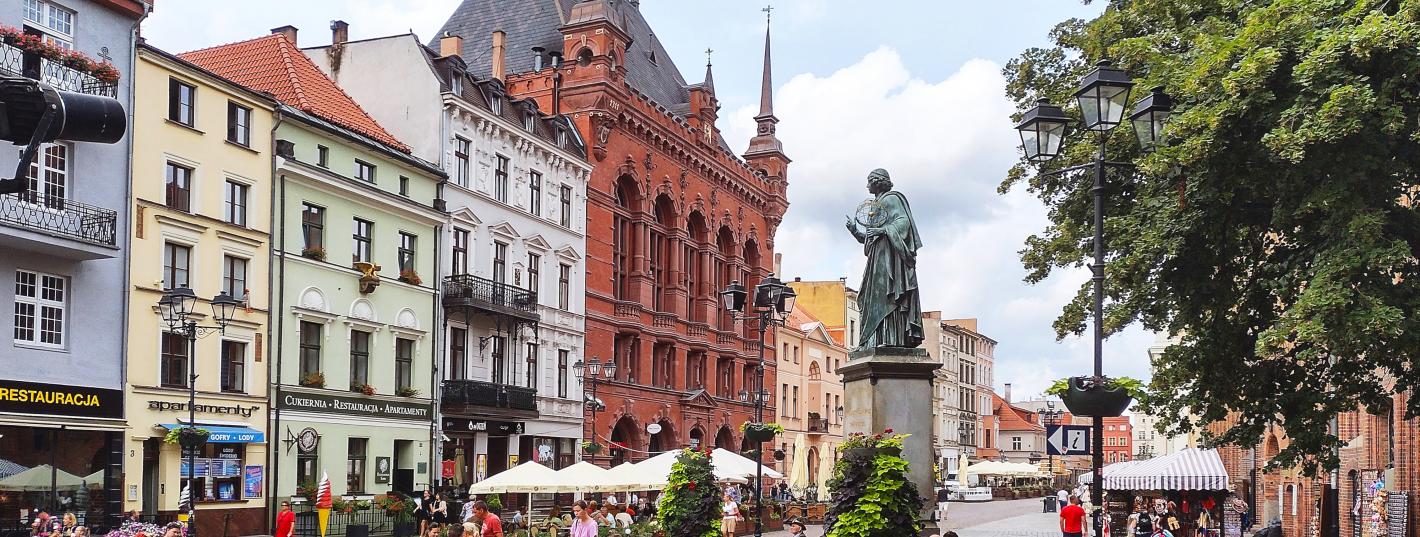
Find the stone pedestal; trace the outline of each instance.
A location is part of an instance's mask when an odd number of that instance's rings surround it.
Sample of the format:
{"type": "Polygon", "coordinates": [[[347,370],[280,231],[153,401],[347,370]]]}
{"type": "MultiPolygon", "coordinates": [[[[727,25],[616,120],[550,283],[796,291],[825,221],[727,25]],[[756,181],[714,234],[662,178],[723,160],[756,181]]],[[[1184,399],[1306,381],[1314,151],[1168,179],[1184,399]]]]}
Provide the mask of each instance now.
{"type": "Polygon", "coordinates": [[[925,501],[920,516],[925,524],[921,537],[938,533],[938,527],[932,516],[935,509],[932,436],[933,432],[932,389],[933,372],[942,365],[932,360],[924,348],[879,347],[852,351],[849,362],[838,369],[844,380],[845,433],[875,434],[889,428],[900,434],[911,434],[904,443],[903,457],[909,462],[909,478],[918,488],[925,501]]]}

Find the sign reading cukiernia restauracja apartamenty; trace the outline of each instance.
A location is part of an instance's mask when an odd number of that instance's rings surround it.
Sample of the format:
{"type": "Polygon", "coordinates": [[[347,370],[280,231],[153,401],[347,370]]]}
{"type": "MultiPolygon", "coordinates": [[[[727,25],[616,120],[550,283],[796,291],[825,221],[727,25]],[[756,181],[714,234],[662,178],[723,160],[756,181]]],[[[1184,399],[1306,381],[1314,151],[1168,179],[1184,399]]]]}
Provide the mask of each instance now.
{"type": "Polygon", "coordinates": [[[433,416],[433,408],[431,403],[416,399],[402,400],[393,400],[362,396],[354,394],[299,392],[286,389],[278,399],[278,407],[284,411],[303,411],[355,415],[359,416],[426,421],[433,416]]]}
{"type": "Polygon", "coordinates": [[[6,380],[0,380],[0,412],[80,417],[121,419],[123,415],[123,392],[119,390],[77,386],[58,385],[6,380]]]}

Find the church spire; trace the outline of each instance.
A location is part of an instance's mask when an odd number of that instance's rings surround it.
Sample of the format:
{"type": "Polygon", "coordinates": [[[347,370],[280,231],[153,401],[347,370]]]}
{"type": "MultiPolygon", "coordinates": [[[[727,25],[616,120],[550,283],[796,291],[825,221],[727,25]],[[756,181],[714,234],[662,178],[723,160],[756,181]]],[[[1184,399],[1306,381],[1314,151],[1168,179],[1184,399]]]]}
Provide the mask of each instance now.
{"type": "Polygon", "coordinates": [[[714,49],[708,48],[706,50],[707,59],[706,70],[702,86],[713,95],[714,91],[711,55],[714,49]]]}
{"type": "Polygon", "coordinates": [[[745,156],[748,159],[759,156],[766,156],[773,155],[783,160],[787,165],[787,158],[783,153],[782,145],[775,135],[775,126],[778,121],[773,112],[772,94],[773,90],[771,67],[771,55],[769,21],[769,16],[773,8],[766,6],[763,10],[766,14],[766,27],[760,108],[758,114],[754,118],[757,125],[756,134],[751,140],[745,156]]]}
{"type": "Polygon", "coordinates": [[[762,76],[761,101],[758,116],[773,116],[772,91],[771,54],[769,21],[770,13],[773,8],[768,6],[763,9],[766,14],[766,31],[764,49],[763,71],[762,76]]]}

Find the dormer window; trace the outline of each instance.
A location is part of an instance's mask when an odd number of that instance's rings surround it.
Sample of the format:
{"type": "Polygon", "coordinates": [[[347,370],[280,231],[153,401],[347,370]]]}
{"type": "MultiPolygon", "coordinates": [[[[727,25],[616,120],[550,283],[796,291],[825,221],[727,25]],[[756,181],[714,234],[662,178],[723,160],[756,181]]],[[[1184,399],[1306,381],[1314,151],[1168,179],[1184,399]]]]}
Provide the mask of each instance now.
{"type": "Polygon", "coordinates": [[[463,76],[462,73],[455,72],[452,78],[450,86],[452,94],[461,95],[463,90],[462,80],[463,76]]]}
{"type": "Polygon", "coordinates": [[[502,115],[502,103],[501,99],[495,96],[494,98],[490,100],[490,106],[491,110],[494,115],[502,115]]]}
{"type": "Polygon", "coordinates": [[[556,132],[556,143],[558,147],[565,148],[567,145],[567,134],[566,129],[558,128],[556,132]]]}
{"type": "Polygon", "coordinates": [[[648,59],[653,65],[657,63],[657,58],[656,54],[654,50],[650,50],[648,53],[648,59]]]}
{"type": "Polygon", "coordinates": [[[531,112],[524,113],[524,128],[530,132],[534,130],[535,120],[535,114],[531,112]]]}

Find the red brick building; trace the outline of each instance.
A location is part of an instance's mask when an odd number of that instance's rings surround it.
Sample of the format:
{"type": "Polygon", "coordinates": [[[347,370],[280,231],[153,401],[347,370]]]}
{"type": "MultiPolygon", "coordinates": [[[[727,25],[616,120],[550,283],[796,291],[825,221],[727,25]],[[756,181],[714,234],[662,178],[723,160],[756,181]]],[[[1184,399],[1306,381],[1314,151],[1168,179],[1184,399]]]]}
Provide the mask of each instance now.
{"type": "MultiPolygon", "coordinates": [[[[721,312],[717,293],[734,279],[751,289],[772,270],[774,233],[786,209],[787,158],[775,136],[769,65],[769,44],[767,32],[758,131],[742,158],[724,142],[715,123],[719,107],[709,64],[702,83],[688,84],[639,11],[639,2],[596,0],[463,1],[439,34],[462,37],[462,56],[471,72],[491,72],[512,96],[534,99],[539,110],[569,115],[589,147],[594,167],[587,198],[586,358],[617,363],[616,377],[597,386],[597,397],[606,403],[585,434],[612,448],[591,458],[604,465],[646,458],[647,454],[688,445],[711,445],[741,450],[740,424],[754,416],[751,394],[759,387],[756,368],[761,347],[754,323],[737,322],[721,312]],[[660,424],[660,433],[647,434],[649,424],[660,424]]],[[[768,331],[763,385],[770,393],[764,415],[774,416],[774,333],[768,331]]]]}

